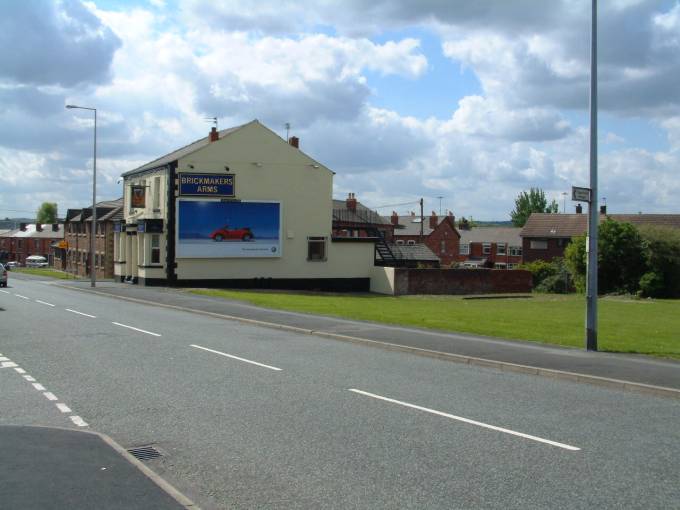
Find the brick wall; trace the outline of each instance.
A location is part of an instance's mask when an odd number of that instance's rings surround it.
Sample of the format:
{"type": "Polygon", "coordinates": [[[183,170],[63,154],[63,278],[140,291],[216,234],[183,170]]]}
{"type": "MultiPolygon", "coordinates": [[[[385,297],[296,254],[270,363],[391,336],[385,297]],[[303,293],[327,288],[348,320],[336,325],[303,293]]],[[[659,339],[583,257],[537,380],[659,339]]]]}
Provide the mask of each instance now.
{"type": "Polygon", "coordinates": [[[532,286],[532,278],[530,272],[523,270],[515,270],[511,271],[501,270],[475,269],[404,269],[400,268],[395,270],[395,295],[414,294],[441,294],[456,295],[479,294],[514,293],[524,293],[531,292],[532,286]]]}
{"type": "Polygon", "coordinates": [[[523,256],[524,262],[531,262],[537,260],[543,260],[550,261],[557,257],[563,257],[565,249],[571,240],[564,238],[555,239],[555,238],[544,239],[534,238],[523,238],[523,256]],[[547,241],[547,249],[531,249],[531,240],[542,241],[547,241]]]}

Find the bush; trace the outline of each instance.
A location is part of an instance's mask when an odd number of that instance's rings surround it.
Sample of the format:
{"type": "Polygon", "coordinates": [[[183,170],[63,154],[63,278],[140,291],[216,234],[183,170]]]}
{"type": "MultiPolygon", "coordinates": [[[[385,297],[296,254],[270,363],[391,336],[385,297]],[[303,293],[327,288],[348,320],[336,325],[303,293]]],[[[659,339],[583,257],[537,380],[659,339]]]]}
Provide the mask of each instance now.
{"type": "Polygon", "coordinates": [[[680,297],[680,231],[668,227],[646,226],[639,229],[645,244],[645,255],[648,272],[643,275],[639,283],[641,295],[645,297],[674,298],[680,297]]]}
{"type": "Polygon", "coordinates": [[[558,293],[567,293],[569,288],[569,278],[568,273],[564,264],[564,259],[557,258],[552,261],[537,260],[530,263],[523,264],[521,268],[532,272],[532,282],[534,290],[539,292],[558,293]]]}

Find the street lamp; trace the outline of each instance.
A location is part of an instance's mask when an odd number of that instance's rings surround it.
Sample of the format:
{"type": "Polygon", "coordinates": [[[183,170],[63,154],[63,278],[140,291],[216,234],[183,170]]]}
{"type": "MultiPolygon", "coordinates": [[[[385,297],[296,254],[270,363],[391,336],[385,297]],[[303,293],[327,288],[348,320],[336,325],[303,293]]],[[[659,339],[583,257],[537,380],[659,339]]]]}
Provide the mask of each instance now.
{"type": "Polygon", "coordinates": [[[85,107],[74,105],[66,105],[66,109],[80,109],[92,111],[94,112],[94,141],[93,164],[93,178],[92,201],[91,231],[90,242],[90,265],[91,287],[95,287],[96,283],[95,264],[95,248],[96,226],[97,215],[96,210],[96,180],[97,130],[97,110],[94,108],[85,107]]]}

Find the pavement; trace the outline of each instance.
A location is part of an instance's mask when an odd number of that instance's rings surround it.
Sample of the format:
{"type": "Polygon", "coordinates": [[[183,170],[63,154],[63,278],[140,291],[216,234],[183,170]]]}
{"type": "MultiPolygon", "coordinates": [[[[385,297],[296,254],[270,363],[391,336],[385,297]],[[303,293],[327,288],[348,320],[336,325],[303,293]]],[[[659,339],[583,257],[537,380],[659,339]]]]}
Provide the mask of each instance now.
{"type": "Polygon", "coordinates": [[[20,508],[31,509],[46,508],[57,509],[96,508],[102,510],[116,509],[143,510],[152,508],[160,510],[173,510],[192,507],[191,503],[151,473],[143,471],[129,455],[107,436],[87,431],[47,427],[15,426],[0,426],[0,448],[3,460],[0,464],[0,494],[3,508],[20,508]],[[153,481],[158,479],[165,489],[153,481]],[[181,503],[172,494],[180,497],[181,503]]]}
{"type": "Polygon", "coordinates": [[[639,355],[589,351],[578,349],[470,335],[396,326],[299,313],[267,309],[232,300],[195,295],[180,289],[161,287],[145,287],[108,281],[99,283],[95,289],[91,289],[89,281],[66,281],[59,285],[87,292],[94,292],[114,297],[248,322],[343,340],[366,343],[395,350],[406,350],[413,353],[502,369],[602,385],[620,389],[680,398],[680,362],[639,355]]]}

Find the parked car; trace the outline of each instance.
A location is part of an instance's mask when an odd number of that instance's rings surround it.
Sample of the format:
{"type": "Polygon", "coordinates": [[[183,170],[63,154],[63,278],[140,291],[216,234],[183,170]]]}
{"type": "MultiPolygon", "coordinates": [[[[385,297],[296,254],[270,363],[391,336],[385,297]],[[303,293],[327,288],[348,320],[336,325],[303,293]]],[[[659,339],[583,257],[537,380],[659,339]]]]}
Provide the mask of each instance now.
{"type": "Polygon", "coordinates": [[[6,268],[1,264],[0,265],[0,287],[7,287],[8,279],[8,272],[6,268]]]}
{"type": "Polygon", "coordinates": [[[252,232],[250,228],[246,227],[235,229],[230,229],[228,225],[224,225],[223,227],[217,229],[211,233],[209,237],[215,241],[232,240],[237,239],[245,241],[249,241],[254,237],[252,232]]]}
{"type": "Polygon", "coordinates": [[[47,267],[48,265],[47,259],[45,257],[37,255],[33,255],[26,258],[26,267],[47,267]]]}
{"type": "Polygon", "coordinates": [[[20,264],[16,261],[10,261],[5,264],[5,268],[8,270],[10,270],[13,268],[20,267],[20,264]]]}

